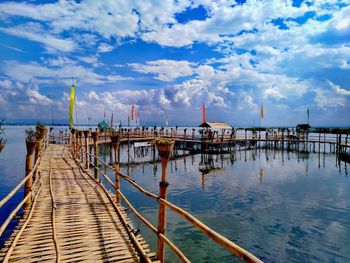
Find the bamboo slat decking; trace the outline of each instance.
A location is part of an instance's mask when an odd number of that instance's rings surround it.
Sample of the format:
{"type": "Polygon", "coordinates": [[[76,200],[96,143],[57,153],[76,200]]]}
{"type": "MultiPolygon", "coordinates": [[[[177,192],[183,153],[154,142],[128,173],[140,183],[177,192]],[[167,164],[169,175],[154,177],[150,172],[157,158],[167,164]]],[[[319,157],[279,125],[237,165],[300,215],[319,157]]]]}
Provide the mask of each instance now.
{"type": "MultiPolygon", "coordinates": [[[[30,211],[26,211],[27,216],[22,219],[18,228],[6,243],[0,256],[0,261],[9,262],[76,262],[80,261],[89,262],[115,262],[138,262],[142,260],[138,250],[129,237],[129,231],[118,215],[115,210],[116,206],[112,204],[106,193],[99,187],[98,183],[81,170],[74,160],[69,157],[68,148],[61,145],[49,145],[43,156],[40,174],[40,182],[36,188],[37,194],[30,211]]],[[[148,246],[141,236],[136,237],[149,258],[153,257],[154,253],[149,252],[148,246]]],[[[122,215],[126,218],[123,209],[119,206],[122,215]]]]}

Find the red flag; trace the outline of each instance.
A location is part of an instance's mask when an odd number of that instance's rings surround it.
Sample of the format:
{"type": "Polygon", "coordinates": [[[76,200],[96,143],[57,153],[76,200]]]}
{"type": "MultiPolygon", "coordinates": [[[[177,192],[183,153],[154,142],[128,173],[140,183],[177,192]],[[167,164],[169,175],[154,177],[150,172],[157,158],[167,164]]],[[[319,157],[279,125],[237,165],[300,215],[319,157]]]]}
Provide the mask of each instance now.
{"type": "Polygon", "coordinates": [[[132,105],[132,109],[131,120],[134,120],[134,110],[135,112],[134,102],[132,105]]]}
{"type": "Polygon", "coordinates": [[[202,122],[205,123],[206,121],[206,110],[204,102],[202,105],[202,122]]]}
{"type": "Polygon", "coordinates": [[[110,127],[113,128],[113,111],[111,117],[110,127]]]}

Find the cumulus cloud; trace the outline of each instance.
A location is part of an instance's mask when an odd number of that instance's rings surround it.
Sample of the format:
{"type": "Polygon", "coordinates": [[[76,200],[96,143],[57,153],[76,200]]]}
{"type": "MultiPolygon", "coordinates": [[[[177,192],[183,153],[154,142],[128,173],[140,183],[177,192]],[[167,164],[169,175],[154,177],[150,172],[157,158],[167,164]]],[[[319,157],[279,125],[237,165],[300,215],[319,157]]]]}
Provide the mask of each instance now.
{"type": "Polygon", "coordinates": [[[117,75],[104,75],[96,73],[93,70],[74,63],[66,63],[63,61],[69,61],[71,60],[60,59],[55,60],[49,60],[45,62],[49,65],[43,65],[36,62],[27,63],[23,63],[16,61],[5,61],[0,67],[1,71],[7,76],[14,80],[22,82],[27,82],[32,79],[37,79],[41,83],[46,83],[50,82],[55,79],[59,79],[66,83],[71,84],[71,79],[73,78],[84,84],[89,84],[98,85],[108,83],[113,83],[115,82],[129,79],[128,77],[124,77],[117,75]]]}
{"type": "Polygon", "coordinates": [[[193,74],[193,70],[191,66],[193,64],[188,61],[163,60],[158,60],[154,61],[149,61],[145,64],[134,63],[130,63],[129,66],[135,70],[135,71],[147,74],[156,74],[156,79],[164,81],[171,81],[176,79],[176,78],[188,76],[193,74]]]}
{"type": "Polygon", "coordinates": [[[328,82],[330,86],[337,94],[345,96],[350,96],[350,90],[348,90],[344,89],[339,86],[332,83],[333,82],[328,81],[328,82]]]}

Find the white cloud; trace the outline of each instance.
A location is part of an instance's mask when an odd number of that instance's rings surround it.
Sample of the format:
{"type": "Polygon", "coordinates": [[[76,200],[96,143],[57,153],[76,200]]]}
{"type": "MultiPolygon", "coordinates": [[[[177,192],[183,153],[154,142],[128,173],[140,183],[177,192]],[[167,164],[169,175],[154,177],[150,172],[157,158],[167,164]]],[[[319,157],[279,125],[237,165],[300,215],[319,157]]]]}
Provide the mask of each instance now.
{"type": "Polygon", "coordinates": [[[130,63],[129,66],[138,72],[149,74],[156,74],[156,79],[164,81],[172,81],[179,77],[183,77],[192,75],[193,71],[191,67],[192,63],[186,61],[164,60],[158,60],[154,61],[149,61],[145,63],[147,64],[130,63]]]}
{"type": "Polygon", "coordinates": [[[114,47],[108,44],[104,43],[100,43],[97,49],[97,52],[103,53],[112,51],[114,47]]]}
{"type": "Polygon", "coordinates": [[[23,63],[16,61],[4,61],[3,65],[0,66],[0,68],[4,74],[14,80],[22,82],[27,82],[33,79],[37,79],[41,83],[47,83],[59,79],[69,85],[71,84],[71,78],[77,79],[80,84],[86,84],[99,85],[107,83],[113,83],[119,81],[130,79],[131,78],[124,77],[117,75],[104,75],[96,73],[92,70],[83,66],[69,63],[65,64],[60,63],[66,59],[59,59],[57,60],[50,60],[46,62],[50,64],[50,66],[45,66],[40,64],[36,62],[27,63],[23,63]]]}
{"type": "Polygon", "coordinates": [[[270,98],[270,97],[275,99],[278,100],[284,98],[285,98],[278,89],[272,88],[267,88],[264,92],[264,98],[266,99],[270,98]]]}
{"type": "Polygon", "coordinates": [[[68,38],[66,39],[62,39],[49,33],[40,26],[40,24],[34,23],[30,23],[19,26],[7,28],[1,27],[0,31],[18,37],[22,37],[34,41],[44,44],[48,50],[55,50],[63,52],[70,52],[75,50],[76,46],[74,42],[68,38]]]}
{"type": "Polygon", "coordinates": [[[343,89],[339,86],[334,84],[330,81],[328,81],[329,84],[334,91],[338,94],[344,96],[350,96],[350,91],[345,89],[343,89]]]}

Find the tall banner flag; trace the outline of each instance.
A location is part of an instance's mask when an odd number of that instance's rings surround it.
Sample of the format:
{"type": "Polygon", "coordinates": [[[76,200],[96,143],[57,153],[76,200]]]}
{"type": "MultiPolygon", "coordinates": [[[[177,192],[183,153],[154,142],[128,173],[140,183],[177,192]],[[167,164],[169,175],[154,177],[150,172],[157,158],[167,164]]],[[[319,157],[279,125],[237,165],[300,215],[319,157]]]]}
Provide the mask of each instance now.
{"type": "Polygon", "coordinates": [[[262,103],[261,106],[261,119],[264,119],[264,109],[262,103]]]}
{"type": "Polygon", "coordinates": [[[131,120],[134,120],[135,107],[133,102],[132,107],[131,120]]]}
{"type": "Polygon", "coordinates": [[[202,105],[202,122],[205,123],[206,121],[206,110],[204,102],[202,105]]]}
{"type": "Polygon", "coordinates": [[[106,117],[106,111],[104,111],[104,120],[106,117]]]}
{"type": "Polygon", "coordinates": [[[309,125],[310,113],[309,109],[307,109],[307,110],[307,121],[309,122],[307,122],[309,125]]]}
{"type": "Polygon", "coordinates": [[[110,127],[113,128],[113,111],[111,115],[110,127]]]}
{"type": "Polygon", "coordinates": [[[69,126],[73,126],[74,125],[73,114],[74,108],[75,92],[75,88],[74,83],[71,88],[70,95],[69,113],[69,126]]]}

